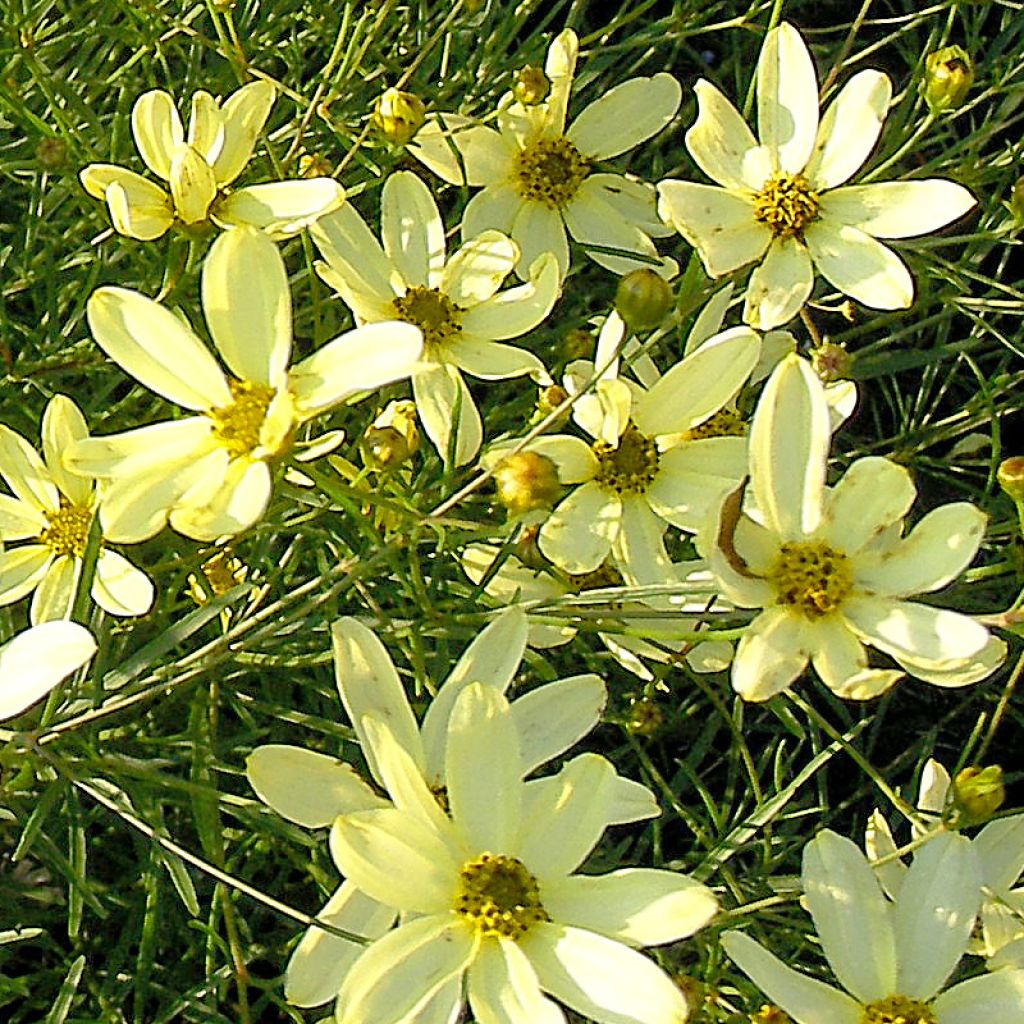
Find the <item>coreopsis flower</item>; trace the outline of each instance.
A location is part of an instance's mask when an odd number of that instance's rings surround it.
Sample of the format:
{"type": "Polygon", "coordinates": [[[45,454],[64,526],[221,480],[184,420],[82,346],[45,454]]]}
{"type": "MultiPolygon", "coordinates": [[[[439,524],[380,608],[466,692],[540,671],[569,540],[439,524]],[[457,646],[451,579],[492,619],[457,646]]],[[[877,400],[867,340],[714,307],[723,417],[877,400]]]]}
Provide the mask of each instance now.
{"type": "Polygon", "coordinates": [[[621,175],[596,170],[594,165],[627,152],[665,127],[676,114],[681,98],[680,84],[668,73],[635,78],[612,88],[581,111],[566,129],[567,112],[579,44],[572,29],[564,29],[549,46],[545,68],[551,91],[543,102],[526,107],[510,92],[498,103],[497,131],[458,114],[443,113],[432,116],[410,145],[409,152],[449,183],[484,188],[466,205],[462,226],[464,241],[490,228],[508,233],[520,247],[519,273],[524,276],[540,253],[553,252],[563,277],[569,266],[568,232],[596,262],[619,273],[661,261],[651,239],[666,233],[656,214],[652,187],[621,175]],[[637,258],[602,251],[602,247],[636,254],[637,258]]]}
{"type": "Polygon", "coordinates": [[[875,70],[860,71],[844,87],[819,120],[818,86],[810,53],[796,29],[785,22],[766,35],[757,68],[759,141],[755,138],[737,110],[714,85],[702,79],[695,85],[699,117],[686,135],[686,145],[695,163],[718,186],[668,179],[658,184],[659,214],[697,249],[708,273],[715,278],[756,262],[747,287],[744,320],[762,331],[793,319],[812,293],[815,268],[837,289],[873,309],[908,308],[914,297],[913,279],[901,258],[878,239],[906,238],[937,230],[964,214],[976,202],[965,188],[945,178],[847,185],[869,156],[879,137],[893,89],[887,76],[875,70]]]}
{"type": "Polygon", "coordinates": [[[960,574],[972,560],[984,535],[986,516],[969,502],[951,503],[932,510],[904,537],[902,522],[916,495],[909,471],[886,458],[868,457],[855,461],[835,487],[824,486],[831,430],[823,386],[806,361],[790,354],[775,369],[757,405],[750,433],[749,495],[752,504],[743,512],[733,500],[724,503],[715,524],[702,533],[698,546],[719,581],[723,595],[740,608],[763,608],[740,639],[732,669],[732,687],[747,700],[764,700],[786,689],[811,663],[822,680],[840,696],[861,700],[879,695],[903,675],[900,671],[868,667],[866,644],[888,655],[912,676],[943,686],[961,686],[988,676],[1005,658],[1006,645],[972,617],[906,599],[940,589],[960,574]]]}
{"type": "Polygon", "coordinates": [[[415,402],[428,437],[445,460],[454,443],[454,463],[461,466],[476,454],[484,437],[480,415],[462,372],[487,381],[529,374],[539,381],[549,380],[542,361],[528,350],[501,343],[528,333],[545,319],[560,294],[559,275],[552,256],[542,254],[530,269],[526,285],[498,291],[518,259],[518,247],[502,232],[485,231],[467,241],[449,260],[446,256],[444,224],[429,188],[412,172],[399,172],[388,177],[381,194],[381,246],[357,212],[347,205],[319,222],[311,234],[325,261],[317,264],[317,272],[341,296],[360,324],[399,319],[421,328],[424,338],[423,362],[411,379],[415,402]]]}
{"type": "Polygon", "coordinates": [[[946,832],[917,851],[898,898],[891,904],[885,897],[866,858],[852,841],[825,829],[805,847],[802,876],[806,902],[825,956],[845,992],[793,969],[746,934],[731,930],[722,936],[722,946],[741,970],[798,1024],[892,1024],[974,1024],[981,1019],[1006,1024],[1024,1023],[1024,970],[1003,970],[943,988],[965,952],[980,900],[980,880],[974,847],[965,837],[946,832]]]}
{"type": "Polygon", "coordinates": [[[230,373],[224,372],[211,352],[182,317],[138,292],[118,287],[99,287],[88,300],[87,316],[94,338],[107,355],[147,388],[197,414],[112,435],[81,440],[73,444],[64,462],[74,471],[107,480],[100,516],[106,537],[127,543],[155,535],[167,522],[186,535],[206,542],[236,534],[261,518],[272,491],[271,462],[289,449],[297,425],[343,402],[407,375],[421,353],[421,332],[407,323],[378,323],[345,333],[291,368],[291,305],[285,266],[276,246],[259,229],[242,227],[224,233],[213,243],[202,269],[202,300],[209,332],[230,373]]]}
{"type": "Polygon", "coordinates": [[[380,769],[395,806],[355,812],[337,818],[331,832],[331,853],[344,877],[403,917],[402,924],[366,947],[347,972],[339,992],[336,1015],[339,1024],[398,1024],[399,1020],[456,1020],[466,1002],[475,1020],[528,1024],[565,1019],[554,999],[598,1024],[679,1024],[688,1013],[681,987],[636,948],[676,941],[699,930],[717,911],[714,894],[684,874],[658,869],[626,868],[603,875],[574,873],[603,835],[611,814],[614,768],[601,756],[587,753],[568,762],[557,775],[523,782],[520,734],[510,705],[497,688],[473,681],[455,698],[447,724],[444,761],[448,813],[440,808],[425,778],[386,719],[369,712],[363,727],[377,733],[380,769]]]}
{"type": "Polygon", "coordinates": [[[120,234],[146,241],[158,238],[176,223],[187,230],[211,222],[220,227],[253,224],[277,239],[293,235],[344,201],[342,186],[329,177],[268,183],[229,189],[249,162],[258,137],[268,119],[275,97],[275,87],[261,78],[242,87],[221,103],[204,90],[193,93],[187,137],[172,97],[163,90],[151,90],[138,97],[133,107],[131,121],[137,148],[148,169],[167,185],[159,185],[132,170],[112,164],[90,164],[79,175],[87,194],[106,201],[113,225],[120,234]]]}
{"type": "MultiPolygon", "coordinates": [[[[539,548],[557,567],[571,574],[590,573],[610,559],[628,581],[643,584],[675,581],[676,576],[664,548],[663,535],[669,524],[695,533],[708,515],[746,473],[746,442],[732,416],[718,416],[739,392],[757,363],[761,342],[751,329],[739,326],[712,337],[646,388],[618,375],[616,363],[610,363],[591,394],[581,394],[574,407],[574,420],[595,439],[590,444],[571,435],[541,435],[526,447],[548,458],[558,467],[560,482],[573,488],[541,526],[539,548]]],[[[571,366],[569,391],[577,387],[576,379],[592,377],[592,367],[571,366]]],[[[495,464],[512,443],[493,446],[484,462],[495,464]]]]}
{"type": "Polygon", "coordinates": [[[90,632],[78,623],[62,620],[53,620],[34,625],[0,646],[0,721],[5,721],[18,716],[56,687],[61,681],[88,661],[97,648],[90,632]]]}
{"type": "MultiPolygon", "coordinates": [[[[0,473],[13,495],[0,494],[0,540],[28,542],[0,552],[0,605],[11,604],[33,591],[29,620],[34,624],[69,617],[75,598],[89,536],[99,503],[94,480],[69,473],[61,458],[75,442],[89,437],[87,425],[77,405],[64,395],[56,395],[47,403],[42,422],[42,458],[22,436],[0,424],[0,473]]],[[[94,602],[110,614],[135,617],[149,611],[155,591],[147,576],[119,553],[107,547],[102,536],[90,591],[94,602]]]]}
{"type": "MultiPolygon", "coordinates": [[[[983,895],[979,915],[980,929],[968,945],[968,951],[985,957],[990,969],[1008,966],[1024,967],[1024,885],[1017,886],[1024,871],[1024,814],[1017,814],[989,821],[971,841],[978,863],[983,895]]],[[[945,819],[950,810],[955,814],[955,786],[945,768],[930,758],[923,769],[915,806],[921,817],[912,827],[912,837],[919,844],[946,833],[945,819]]],[[[891,899],[897,899],[907,878],[909,868],[898,856],[898,849],[889,823],[877,808],[871,815],[865,837],[865,850],[883,890],[891,899]]]]}
{"type": "MultiPolygon", "coordinates": [[[[509,609],[477,636],[440,686],[421,723],[417,723],[391,659],[373,632],[353,618],[335,621],[332,632],[338,692],[361,745],[371,776],[381,787],[386,784],[392,752],[366,720],[369,714],[388,722],[391,734],[443,804],[446,791],[445,749],[448,724],[456,698],[469,683],[480,679],[500,693],[512,684],[526,647],[526,620],[520,609],[509,609]]],[[[308,828],[328,826],[342,813],[393,806],[378,794],[345,762],[314,751],[286,744],[257,747],[247,760],[247,776],[257,795],[282,816],[308,828]]],[[[585,674],[548,683],[511,702],[519,743],[518,771],[524,776],[571,746],[597,724],[606,699],[604,684],[597,676],[585,674]]],[[[285,996],[297,1005],[315,1006],[335,997],[361,946],[314,926],[307,931],[288,962],[285,996]]],[[[368,938],[379,938],[395,924],[395,909],[361,891],[353,881],[347,879],[334,894],[317,917],[341,929],[368,938]]],[[[617,776],[611,786],[615,797],[608,809],[609,823],[636,821],[659,813],[652,794],[643,786],[617,776]]]]}

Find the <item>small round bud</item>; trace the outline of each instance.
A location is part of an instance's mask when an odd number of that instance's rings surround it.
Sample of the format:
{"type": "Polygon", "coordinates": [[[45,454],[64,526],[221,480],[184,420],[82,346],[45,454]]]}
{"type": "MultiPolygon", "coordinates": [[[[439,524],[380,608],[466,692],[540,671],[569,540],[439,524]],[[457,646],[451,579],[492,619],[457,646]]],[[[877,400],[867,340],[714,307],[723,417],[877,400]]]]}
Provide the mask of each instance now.
{"type": "Polygon", "coordinates": [[[67,145],[62,139],[55,137],[44,137],[38,143],[35,150],[35,158],[42,169],[51,172],[57,171],[66,165],[67,157],[67,145]]]}
{"type": "Polygon", "coordinates": [[[827,342],[812,352],[812,366],[821,380],[826,383],[849,378],[852,360],[848,352],[841,346],[827,342]]]}
{"type": "Polygon", "coordinates": [[[319,154],[304,153],[299,157],[298,168],[300,177],[306,179],[329,176],[332,172],[331,164],[326,158],[319,154]]]}
{"type": "Polygon", "coordinates": [[[614,304],[617,311],[632,332],[651,329],[658,326],[672,307],[674,297],[672,289],[664,279],[652,270],[644,268],[632,271],[621,278],[617,287],[614,304]]]}
{"type": "Polygon", "coordinates": [[[550,81],[541,68],[534,65],[527,65],[515,72],[513,87],[513,95],[518,102],[525,106],[536,106],[546,99],[550,91],[550,81]]]}
{"type": "Polygon", "coordinates": [[[546,416],[560,406],[568,398],[568,393],[561,385],[552,384],[539,389],[537,404],[538,411],[546,416]]]}
{"type": "Polygon", "coordinates": [[[389,403],[362,435],[361,446],[364,464],[374,469],[386,471],[395,469],[409,460],[418,449],[420,437],[416,421],[415,404],[408,400],[397,400],[389,403]]]}
{"type": "Polygon", "coordinates": [[[1003,460],[997,470],[997,480],[1003,491],[1016,503],[1024,502],[1024,456],[1015,456],[1003,460]]]}
{"type": "Polygon", "coordinates": [[[925,73],[922,83],[922,93],[929,108],[934,115],[959,108],[963,103],[973,83],[974,77],[973,63],[968,53],[959,46],[948,46],[928,54],[925,60],[925,73]]]}
{"type": "Polygon", "coordinates": [[[562,491],[555,463],[547,457],[531,451],[521,451],[503,460],[495,470],[494,475],[498,498],[515,516],[537,509],[549,507],[556,501],[562,491]]]}
{"type": "Polygon", "coordinates": [[[1001,767],[997,765],[983,767],[969,767],[962,770],[953,778],[951,786],[954,815],[958,825],[974,825],[987,821],[999,808],[1006,799],[1001,767]]]}
{"type": "Polygon", "coordinates": [[[413,94],[393,88],[388,89],[377,99],[371,119],[372,123],[385,138],[397,145],[404,145],[410,141],[425,121],[425,106],[422,100],[413,94]]]}

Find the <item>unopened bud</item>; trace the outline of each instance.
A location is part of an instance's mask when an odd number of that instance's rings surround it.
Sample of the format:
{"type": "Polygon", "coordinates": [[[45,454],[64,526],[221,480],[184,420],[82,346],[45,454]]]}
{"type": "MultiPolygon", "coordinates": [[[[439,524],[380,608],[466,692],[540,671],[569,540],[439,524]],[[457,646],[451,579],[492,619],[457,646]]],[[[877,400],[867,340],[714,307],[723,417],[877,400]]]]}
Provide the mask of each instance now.
{"type": "Polygon", "coordinates": [[[372,123],[385,138],[397,145],[403,145],[410,141],[425,121],[425,105],[416,95],[393,88],[388,89],[377,99],[371,119],[372,123]]]}
{"type": "Polygon", "coordinates": [[[568,393],[564,388],[555,383],[539,389],[537,401],[537,409],[545,416],[551,413],[567,399],[568,393]]]}
{"type": "Polygon", "coordinates": [[[954,813],[958,824],[963,825],[979,824],[988,820],[1006,800],[1001,767],[997,765],[982,767],[969,767],[962,770],[952,780],[951,788],[954,813]]]}
{"type": "Polygon", "coordinates": [[[537,509],[548,507],[556,501],[562,491],[555,463],[547,457],[531,451],[521,451],[503,460],[496,468],[494,474],[498,498],[515,516],[537,509]]]}
{"type": "Polygon", "coordinates": [[[664,279],[652,270],[644,268],[632,271],[621,278],[617,287],[614,304],[616,310],[632,332],[651,329],[658,326],[672,307],[674,297],[672,289],[664,279]]]}
{"type": "Polygon", "coordinates": [[[419,436],[414,403],[408,400],[391,401],[363,434],[361,445],[364,463],[372,468],[380,470],[392,470],[409,460],[419,448],[419,436]]]}
{"type": "Polygon", "coordinates": [[[1024,456],[1015,456],[1003,460],[997,468],[997,480],[1003,491],[1016,503],[1024,502],[1024,456]]]}
{"type": "Polygon", "coordinates": [[[922,83],[922,93],[929,108],[934,115],[959,108],[963,103],[973,83],[974,77],[973,63],[969,55],[963,48],[954,45],[942,48],[927,55],[925,62],[925,74],[922,83]]]}
{"type": "Polygon", "coordinates": [[[852,360],[849,354],[842,346],[826,342],[812,352],[812,365],[819,378],[825,383],[830,383],[840,379],[849,379],[852,360]]]}
{"type": "Polygon", "coordinates": [[[536,106],[546,99],[550,91],[550,81],[540,67],[533,65],[527,65],[515,72],[513,88],[513,95],[518,102],[525,106],[536,106]]]}

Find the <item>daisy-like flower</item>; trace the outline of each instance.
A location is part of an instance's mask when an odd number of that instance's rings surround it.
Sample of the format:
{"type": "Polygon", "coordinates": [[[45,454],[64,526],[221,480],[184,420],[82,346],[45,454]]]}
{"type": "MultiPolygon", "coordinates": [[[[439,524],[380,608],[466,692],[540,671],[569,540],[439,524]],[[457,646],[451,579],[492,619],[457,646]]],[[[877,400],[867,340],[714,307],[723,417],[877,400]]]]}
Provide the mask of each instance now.
{"type": "Polygon", "coordinates": [[[797,1023],[802,1024],[976,1024],[980,1019],[1009,1024],[1024,1023],[1024,970],[1002,970],[943,988],[966,949],[980,900],[980,881],[974,848],[967,838],[946,832],[918,850],[897,901],[889,904],[863,854],[851,840],[825,829],[805,847],[802,876],[806,901],[826,957],[843,991],[796,971],[743,932],[729,931],[722,936],[722,946],[742,971],[797,1023]]]}
{"type": "MultiPolygon", "coordinates": [[[[1024,814],[1017,814],[989,821],[971,841],[977,858],[983,895],[980,911],[980,931],[968,946],[968,951],[985,957],[990,969],[1008,966],[1024,968],[1024,886],[1015,887],[1024,872],[1024,814]]],[[[865,837],[865,849],[883,889],[891,899],[897,899],[907,877],[908,867],[897,855],[898,849],[888,822],[877,808],[871,816],[865,837]]],[[[929,759],[922,772],[916,806],[925,820],[911,829],[916,841],[945,834],[943,819],[952,798],[949,772],[933,759],[929,759]]]]}
{"type": "Polygon", "coordinates": [[[74,471],[108,481],[100,514],[106,538],[126,542],[141,540],[157,533],[167,521],[184,535],[207,541],[235,534],[260,519],[271,495],[271,460],[287,451],[298,425],[337,404],[407,375],[421,354],[421,331],[405,323],[380,323],[345,333],[290,369],[291,305],[285,266],[276,246],[256,228],[236,228],[217,238],[202,267],[202,298],[208,329],[230,373],[229,377],[182,317],[137,292],[117,287],[99,287],[88,300],[87,316],[94,338],[107,355],[145,386],[196,415],[112,435],[81,440],[73,444],[64,462],[74,471]]]}
{"type": "MultiPolygon", "coordinates": [[[[471,643],[438,690],[421,724],[417,723],[391,659],[374,633],[354,619],[340,619],[332,627],[336,676],[340,697],[361,744],[372,778],[384,787],[390,747],[381,745],[379,733],[365,724],[367,714],[386,720],[394,737],[443,805],[446,798],[445,751],[448,723],[456,698],[469,683],[480,679],[500,693],[511,685],[526,648],[526,619],[518,608],[503,613],[471,643]]],[[[256,793],[281,816],[311,829],[330,825],[338,815],[392,805],[381,797],[345,762],[304,748],[282,745],[257,747],[247,760],[247,776],[256,793]]],[[[520,773],[524,776],[571,746],[597,724],[606,700],[604,683],[589,673],[546,684],[511,702],[511,713],[519,739],[520,773]]],[[[287,968],[286,995],[290,1002],[305,1006],[319,1005],[335,997],[361,945],[312,926],[297,946],[287,968]]],[[[379,938],[395,924],[395,908],[366,895],[351,880],[343,882],[317,917],[330,925],[367,938],[379,938]]],[[[644,786],[616,776],[608,823],[624,823],[654,816],[659,812],[653,796],[644,786]]]]}
{"type": "MultiPolygon", "coordinates": [[[[90,531],[99,504],[94,480],[69,473],[61,459],[74,443],[90,436],[84,418],[75,403],[64,395],[55,395],[46,406],[42,422],[42,459],[22,436],[0,424],[0,473],[14,496],[0,493],[0,540],[29,542],[0,552],[0,605],[11,604],[34,590],[29,619],[34,624],[70,616],[90,531]]],[[[101,542],[91,587],[92,599],[109,614],[132,617],[148,612],[155,593],[150,579],[121,555],[106,546],[101,542]]]]}
{"type": "Polygon", "coordinates": [[[490,228],[508,233],[520,247],[519,273],[524,276],[540,253],[553,252],[563,277],[569,266],[568,232],[595,261],[619,274],[660,261],[651,238],[667,234],[656,214],[652,187],[621,175],[596,171],[593,165],[624,153],[661,131],[675,115],[681,99],[680,85],[670,74],[660,73],[650,78],[635,78],[612,88],[585,108],[566,129],[567,109],[577,57],[578,39],[569,28],[553,39],[544,68],[551,87],[546,101],[526,108],[509,93],[499,102],[497,131],[457,114],[441,113],[431,118],[409,146],[409,152],[449,183],[484,187],[467,205],[462,224],[463,239],[469,239],[490,228]],[[637,253],[639,260],[600,251],[595,246],[637,253]]]}
{"type": "Polygon", "coordinates": [[[695,163],[718,187],[671,179],[658,183],[659,214],[697,249],[708,273],[715,278],[756,262],[746,293],[744,320],[762,331],[789,321],[810,297],[816,268],[835,288],[874,309],[908,308],[915,292],[912,278],[901,258],[877,239],[906,238],[937,230],[964,214],[976,202],[966,189],[952,181],[937,179],[846,185],[875,148],[893,92],[889,78],[876,70],[862,70],[847,83],[819,120],[818,87],[811,55],[796,29],[785,22],[767,34],[757,67],[758,141],[735,108],[715,86],[702,79],[695,85],[699,117],[686,135],[686,145],[695,163]]]}
{"type": "MultiPolygon", "coordinates": [[[[539,548],[554,565],[571,574],[590,573],[610,559],[628,581],[643,584],[675,581],[677,577],[664,549],[663,536],[668,524],[695,533],[708,515],[746,473],[746,442],[732,416],[718,415],[739,392],[757,363],[761,342],[751,329],[739,326],[712,337],[646,388],[619,376],[614,362],[597,382],[593,395],[581,395],[573,413],[578,424],[595,439],[591,444],[570,435],[540,436],[526,448],[553,460],[562,484],[574,487],[540,527],[539,548]]],[[[484,461],[497,462],[508,445],[495,445],[484,461]]],[[[585,376],[577,365],[573,377],[585,376]]],[[[598,363],[604,362],[599,345],[598,363]]]]}
{"type": "Polygon", "coordinates": [[[113,164],[92,164],[81,170],[80,179],[89,196],[106,201],[114,229],[124,235],[146,241],[160,237],[176,223],[188,230],[209,222],[221,227],[250,224],[278,238],[291,236],[343,202],[344,192],[338,183],[327,177],[261,184],[228,190],[249,162],[258,137],[268,119],[275,97],[274,86],[263,79],[244,85],[221,103],[204,90],[193,93],[187,137],[172,97],[160,89],[141,94],[133,107],[131,122],[136,144],[144,163],[166,186],[160,185],[131,170],[113,164]]]}
{"type": "Polygon", "coordinates": [[[888,460],[869,456],[855,461],[835,487],[825,487],[830,434],[829,413],[822,384],[805,360],[790,354],[777,366],[763,392],[750,429],[750,497],[754,507],[740,512],[735,501],[725,502],[715,524],[703,533],[698,543],[726,598],[741,608],[763,608],[742,636],[732,667],[732,687],[747,700],[764,700],[786,689],[811,663],[824,682],[840,696],[859,700],[879,695],[903,675],[897,670],[868,668],[866,644],[890,656],[910,675],[943,686],[962,686],[988,676],[1005,659],[1006,645],[968,615],[906,600],[913,595],[938,590],[959,575],[972,561],[984,534],[986,516],[969,502],[950,503],[932,511],[904,538],[901,523],[917,494],[907,469],[888,460]]]}
{"type": "Polygon", "coordinates": [[[78,623],[60,620],[44,622],[30,627],[0,647],[0,721],[5,721],[18,716],[51,691],[64,679],[91,658],[97,647],[90,632],[78,623]]]}
{"type": "Polygon", "coordinates": [[[599,1024],[681,1024],[688,1008],[678,984],[635,948],[676,941],[700,929],[717,910],[714,894],[684,874],[664,870],[625,868],[602,876],[573,874],[599,840],[610,818],[615,770],[605,758],[587,753],[572,760],[555,776],[523,782],[521,742],[510,705],[497,688],[474,681],[457,696],[448,719],[444,758],[448,814],[441,810],[422,773],[384,718],[367,713],[363,727],[377,734],[378,764],[395,806],[352,813],[337,819],[331,833],[331,852],[342,873],[360,889],[406,916],[399,926],[367,947],[349,969],[337,999],[338,1024],[391,1024],[455,1020],[466,1000],[475,1020],[528,1024],[564,1024],[565,1016],[555,1000],[599,1024]]]}
{"type": "Polygon", "coordinates": [[[552,256],[543,253],[528,270],[526,285],[498,291],[520,255],[516,244],[499,231],[484,231],[469,240],[447,261],[444,225],[429,188],[412,172],[399,172],[386,179],[381,198],[381,246],[358,214],[348,205],[318,222],[311,233],[326,262],[316,264],[319,275],[340,294],[360,324],[399,319],[421,328],[424,338],[422,365],[412,377],[415,402],[426,432],[442,457],[448,459],[454,429],[454,464],[461,465],[473,458],[482,444],[483,430],[478,410],[461,372],[489,381],[529,374],[540,383],[549,379],[542,361],[529,351],[499,342],[527,334],[545,319],[560,294],[559,272],[552,256]]]}

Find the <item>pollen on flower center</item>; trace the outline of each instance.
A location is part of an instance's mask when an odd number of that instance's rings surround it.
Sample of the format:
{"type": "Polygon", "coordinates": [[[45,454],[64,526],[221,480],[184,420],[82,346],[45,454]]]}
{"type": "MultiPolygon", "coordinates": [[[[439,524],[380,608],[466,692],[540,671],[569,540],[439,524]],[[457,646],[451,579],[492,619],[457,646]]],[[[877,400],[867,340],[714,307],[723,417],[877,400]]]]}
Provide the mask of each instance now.
{"type": "Polygon", "coordinates": [[[589,174],[589,166],[580,151],[564,136],[554,138],[541,138],[525,146],[515,158],[514,175],[520,196],[527,201],[539,202],[553,209],[563,208],[574,198],[581,184],[589,174]]]}
{"type": "Polygon", "coordinates": [[[84,556],[90,527],[92,520],[92,510],[73,504],[61,495],[59,511],[55,512],[44,512],[48,525],[39,535],[39,540],[50,548],[55,557],[70,555],[80,558],[84,556]]]}
{"type": "Polygon", "coordinates": [[[936,1018],[927,1003],[900,996],[891,996],[865,1006],[861,1024],[936,1024],[936,1018]]]}
{"type": "Polygon", "coordinates": [[[538,886],[535,878],[517,858],[483,853],[478,857],[465,863],[460,871],[458,892],[455,903],[455,911],[469,920],[483,936],[503,936],[517,940],[536,922],[550,920],[541,903],[538,886]]]}
{"type": "Polygon", "coordinates": [[[757,220],[766,224],[775,238],[801,237],[807,226],[819,217],[819,197],[801,174],[792,175],[783,172],[774,174],[754,197],[754,215],[757,220]]]}
{"type": "Polygon", "coordinates": [[[397,298],[392,302],[398,318],[412,324],[422,331],[425,348],[436,350],[462,331],[461,316],[463,310],[446,295],[434,288],[410,287],[404,295],[397,298]]]}
{"type": "Polygon", "coordinates": [[[851,573],[847,556],[821,542],[793,542],[782,545],[777,561],[768,574],[769,581],[774,584],[780,603],[791,606],[809,618],[817,618],[833,612],[847,596],[851,586],[851,573]]]}
{"type": "Polygon", "coordinates": [[[657,447],[654,441],[630,424],[621,437],[618,446],[614,447],[603,441],[595,441],[591,447],[598,459],[598,468],[594,479],[603,486],[620,494],[644,494],[657,474],[659,459],[657,447]]]}
{"type": "Polygon", "coordinates": [[[231,405],[210,410],[207,414],[215,425],[214,433],[219,442],[234,458],[249,454],[259,446],[261,429],[269,406],[276,393],[273,387],[248,381],[228,380],[233,400],[231,405]]]}
{"type": "Polygon", "coordinates": [[[738,412],[730,410],[721,410],[687,432],[684,439],[689,440],[699,440],[713,437],[732,436],[742,436],[746,431],[746,425],[744,419],[738,412]]]}

